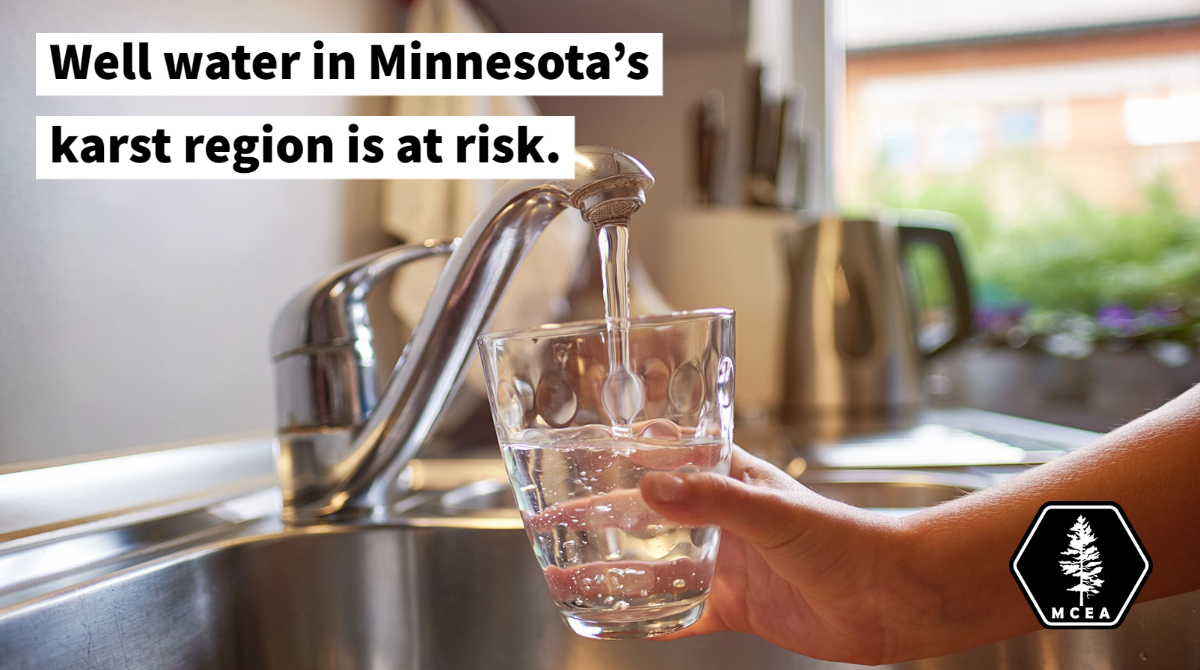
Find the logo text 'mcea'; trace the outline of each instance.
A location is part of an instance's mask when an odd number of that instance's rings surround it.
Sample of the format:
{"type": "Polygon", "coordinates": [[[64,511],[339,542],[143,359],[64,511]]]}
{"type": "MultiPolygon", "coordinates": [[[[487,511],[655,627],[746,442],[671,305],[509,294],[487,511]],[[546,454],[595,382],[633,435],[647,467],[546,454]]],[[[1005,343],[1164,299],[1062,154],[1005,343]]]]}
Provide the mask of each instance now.
{"type": "Polygon", "coordinates": [[[1044,627],[1109,628],[1120,625],[1151,569],[1151,561],[1120,506],[1112,502],[1049,502],[1042,506],[1012,558],[1010,568],[1020,588],[1044,627]]]}

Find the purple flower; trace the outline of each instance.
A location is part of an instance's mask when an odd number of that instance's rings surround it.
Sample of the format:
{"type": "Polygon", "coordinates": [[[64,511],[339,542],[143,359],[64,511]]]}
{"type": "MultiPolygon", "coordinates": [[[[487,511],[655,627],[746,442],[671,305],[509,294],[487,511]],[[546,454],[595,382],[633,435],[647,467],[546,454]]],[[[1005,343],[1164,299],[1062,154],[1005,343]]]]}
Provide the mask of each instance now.
{"type": "Polygon", "coordinates": [[[991,334],[1003,335],[1015,326],[1020,324],[1027,308],[1022,304],[1003,306],[981,306],[976,308],[974,315],[975,327],[978,331],[991,334]]]}
{"type": "Polygon", "coordinates": [[[1113,331],[1120,336],[1135,336],[1139,330],[1138,317],[1137,312],[1127,305],[1120,303],[1108,303],[1099,309],[1096,316],[1096,325],[1103,330],[1113,331]]]}
{"type": "Polygon", "coordinates": [[[1182,320],[1178,310],[1167,307],[1159,306],[1151,306],[1142,312],[1142,318],[1147,327],[1152,328],[1157,328],[1168,327],[1176,325],[1182,320]]]}

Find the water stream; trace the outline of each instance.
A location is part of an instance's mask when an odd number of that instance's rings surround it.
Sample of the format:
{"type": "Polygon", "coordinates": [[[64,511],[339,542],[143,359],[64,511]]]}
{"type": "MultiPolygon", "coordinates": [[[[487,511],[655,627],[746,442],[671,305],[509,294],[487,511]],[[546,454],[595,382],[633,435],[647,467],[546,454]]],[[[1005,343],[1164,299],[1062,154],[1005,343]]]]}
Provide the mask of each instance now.
{"type": "Polygon", "coordinates": [[[644,398],[642,383],[630,364],[628,331],[630,323],[629,318],[628,245],[628,220],[623,220],[597,225],[598,243],[602,270],[605,313],[608,333],[609,369],[603,388],[602,403],[610,418],[614,437],[631,437],[632,423],[643,407],[644,398]]]}

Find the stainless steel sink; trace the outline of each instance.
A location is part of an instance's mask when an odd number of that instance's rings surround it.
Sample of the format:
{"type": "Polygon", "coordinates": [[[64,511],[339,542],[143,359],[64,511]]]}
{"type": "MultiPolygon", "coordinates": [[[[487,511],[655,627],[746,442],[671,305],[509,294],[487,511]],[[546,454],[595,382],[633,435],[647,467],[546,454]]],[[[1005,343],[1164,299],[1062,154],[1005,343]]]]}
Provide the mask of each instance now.
{"type": "MultiPolygon", "coordinates": [[[[262,482],[274,459],[269,440],[213,445],[0,475],[0,618],[0,669],[17,670],[131,669],[135,670],[526,669],[690,668],[846,668],[786,652],[747,635],[728,633],[675,642],[602,642],[576,637],[558,618],[495,459],[458,463],[425,460],[405,474],[420,492],[406,501],[390,525],[283,528],[278,519],[278,490],[262,482]],[[134,471],[147,474],[153,487],[122,478],[116,489],[112,481],[134,471]]],[[[1108,631],[1043,631],[958,654],[903,664],[907,669],[982,668],[1200,668],[1200,592],[1135,606],[1120,629],[1108,631]]],[[[818,493],[859,506],[897,514],[946,501],[995,480],[977,470],[804,469],[799,479],[818,493]]]]}
{"type": "MultiPolygon", "coordinates": [[[[815,661],[778,649],[750,636],[729,633],[677,642],[602,642],[576,637],[559,621],[523,532],[516,527],[491,529],[377,526],[360,528],[324,527],[260,534],[204,545],[52,596],[33,606],[0,615],[0,655],[6,669],[126,668],[168,670],[435,668],[587,669],[684,667],[700,669],[845,667],[815,661]]],[[[1194,633],[1200,599],[1193,595],[1137,606],[1119,630],[1042,632],[957,655],[906,664],[907,668],[1197,667],[1200,645],[1194,633]]]]}
{"type": "Polygon", "coordinates": [[[823,496],[858,507],[892,515],[901,515],[949,501],[976,490],[986,487],[992,483],[987,477],[965,473],[932,472],[893,470],[811,470],[802,474],[798,479],[813,491],[823,496]]]}

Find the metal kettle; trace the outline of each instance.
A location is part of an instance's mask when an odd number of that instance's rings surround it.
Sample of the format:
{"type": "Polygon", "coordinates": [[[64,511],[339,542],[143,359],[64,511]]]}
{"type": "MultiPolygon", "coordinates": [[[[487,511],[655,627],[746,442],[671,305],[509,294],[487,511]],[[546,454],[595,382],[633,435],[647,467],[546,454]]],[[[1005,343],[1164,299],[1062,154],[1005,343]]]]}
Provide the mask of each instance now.
{"type": "Polygon", "coordinates": [[[921,362],[968,337],[972,323],[970,289],[955,236],[953,216],[927,213],[929,223],[900,225],[893,216],[876,220],[827,218],[789,230],[786,238],[791,284],[784,350],[784,389],[781,413],[785,425],[820,425],[821,431],[837,433],[902,423],[915,419],[922,403],[921,362]],[[918,320],[909,285],[910,274],[903,260],[907,249],[916,244],[932,245],[944,259],[952,295],[953,326],[941,329],[945,332],[918,337],[918,320]]]}

